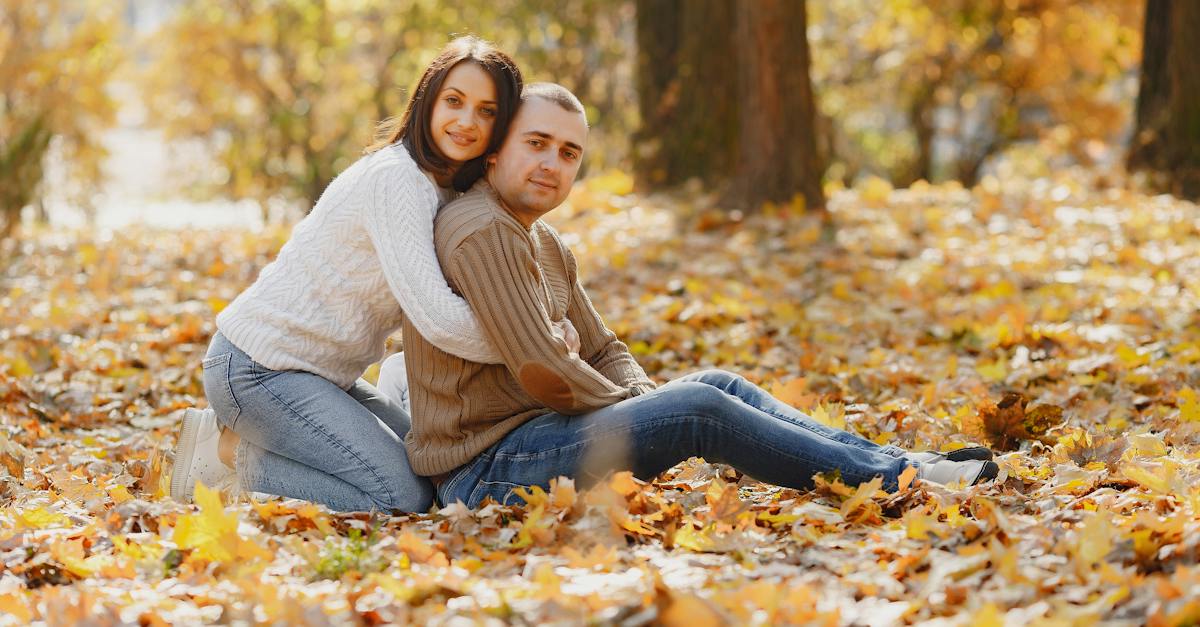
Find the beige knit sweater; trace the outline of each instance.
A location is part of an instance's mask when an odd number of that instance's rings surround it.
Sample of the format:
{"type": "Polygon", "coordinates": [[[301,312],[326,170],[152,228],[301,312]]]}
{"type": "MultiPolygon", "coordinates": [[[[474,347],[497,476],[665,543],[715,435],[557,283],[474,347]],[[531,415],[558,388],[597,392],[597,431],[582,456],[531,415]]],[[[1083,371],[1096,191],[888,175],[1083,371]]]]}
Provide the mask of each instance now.
{"type": "Polygon", "coordinates": [[[414,425],[405,440],[412,468],[420,475],[440,475],[466,463],[529,419],[553,411],[572,416],[598,409],[655,388],[624,345],[603,323],[577,279],[575,259],[554,230],[539,219],[528,230],[502,207],[492,188],[482,179],[464,196],[444,207],[436,217],[434,237],[439,260],[451,288],[465,299],[480,322],[485,335],[504,359],[501,365],[469,361],[446,352],[427,341],[407,319],[403,324],[403,333],[414,425]],[[577,328],[581,347],[578,355],[570,353],[565,341],[552,331],[552,323],[565,317],[577,328]]]}

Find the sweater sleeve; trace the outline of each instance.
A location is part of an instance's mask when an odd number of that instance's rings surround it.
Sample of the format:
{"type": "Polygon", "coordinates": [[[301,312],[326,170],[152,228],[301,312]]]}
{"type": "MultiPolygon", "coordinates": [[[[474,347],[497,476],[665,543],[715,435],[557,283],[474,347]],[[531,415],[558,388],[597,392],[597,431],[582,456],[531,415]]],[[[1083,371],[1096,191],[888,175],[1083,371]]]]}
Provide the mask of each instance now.
{"type": "Polygon", "coordinates": [[[413,164],[406,168],[381,168],[371,173],[373,180],[367,180],[370,192],[363,205],[365,229],[376,251],[389,287],[404,313],[421,335],[440,349],[467,360],[482,363],[501,363],[501,356],[484,333],[466,301],[450,290],[437,257],[433,238],[434,220],[437,209],[436,195],[423,188],[430,184],[413,164]]]}
{"type": "Polygon", "coordinates": [[[579,334],[581,358],[615,384],[630,389],[635,396],[657,388],[623,343],[604,323],[577,276],[577,266],[573,255],[560,240],[559,245],[567,265],[572,287],[567,315],[579,334]]]}
{"type": "Polygon", "coordinates": [[[565,341],[552,332],[552,324],[541,297],[543,290],[527,236],[504,224],[494,223],[466,237],[449,256],[447,273],[476,313],[487,337],[496,345],[507,369],[526,392],[539,402],[561,414],[576,415],[608,406],[633,395],[633,391],[617,385],[570,351],[565,341]]]}

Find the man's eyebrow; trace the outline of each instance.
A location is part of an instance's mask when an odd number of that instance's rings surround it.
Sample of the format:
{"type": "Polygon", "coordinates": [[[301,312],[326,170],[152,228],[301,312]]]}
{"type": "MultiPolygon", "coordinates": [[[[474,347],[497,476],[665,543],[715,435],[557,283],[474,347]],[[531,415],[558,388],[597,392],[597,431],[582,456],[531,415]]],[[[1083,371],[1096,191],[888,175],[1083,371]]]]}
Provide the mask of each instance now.
{"type": "MultiPolygon", "coordinates": [[[[554,139],[553,135],[543,131],[531,130],[532,131],[527,131],[522,135],[529,136],[535,136],[543,139],[550,140],[554,139]]],[[[583,147],[576,143],[569,141],[565,141],[564,144],[568,147],[573,149],[579,152],[583,152],[583,147]]]]}

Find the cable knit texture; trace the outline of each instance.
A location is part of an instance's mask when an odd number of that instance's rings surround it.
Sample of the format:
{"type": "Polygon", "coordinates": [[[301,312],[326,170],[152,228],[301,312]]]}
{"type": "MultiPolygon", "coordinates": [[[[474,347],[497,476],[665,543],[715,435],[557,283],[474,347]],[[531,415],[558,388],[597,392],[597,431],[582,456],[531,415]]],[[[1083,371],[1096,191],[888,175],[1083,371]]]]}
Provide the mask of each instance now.
{"type": "Polygon", "coordinates": [[[438,187],[415,163],[404,146],[398,143],[361,158],[329,184],[310,214],[296,226],[275,260],[264,268],[255,282],[217,316],[217,329],[255,361],[274,370],[301,370],[315,373],[347,389],[370,364],[383,357],[386,338],[400,328],[406,318],[429,341],[448,352],[473,361],[499,364],[501,357],[487,339],[466,302],[451,291],[440,268],[433,243],[433,221],[440,203],[438,187]]]}
{"type": "Polygon", "coordinates": [[[483,364],[451,355],[425,340],[416,324],[404,323],[403,332],[414,425],[406,440],[411,465],[418,474],[439,475],[466,463],[529,419],[553,411],[573,416],[598,409],[655,388],[622,342],[604,324],[578,280],[575,259],[554,230],[539,219],[528,230],[501,207],[491,187],[482,179],[464,196],[446,206],[436,219],[435,244],[449,284],[464,296],[478,316],[485,334],[503,355],[503,364],[483,364]],[[571,353],[564,339],[553,331],[553,321],[569,319],[579,333],[580,353],[571,353]]]}

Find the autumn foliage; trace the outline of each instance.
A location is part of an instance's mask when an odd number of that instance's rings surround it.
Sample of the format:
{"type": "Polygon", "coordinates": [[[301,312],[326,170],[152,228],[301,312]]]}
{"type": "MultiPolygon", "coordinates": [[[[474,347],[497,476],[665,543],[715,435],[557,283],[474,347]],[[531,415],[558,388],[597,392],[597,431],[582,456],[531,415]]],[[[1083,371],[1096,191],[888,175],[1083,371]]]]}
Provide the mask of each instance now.
{"type": "Polygon", "coordinates": [[[808,493],[773,487],[696,458],[647,483],[621,473],[589,488],[565,480],[523,492],[524,506],[448,507],[422,514],[336,514],[301,500],[257,500],[200,487],[196,505],[177,505],[163,495],[179,410],[203,403],[199,365],[217,311],[245,286],[281,245],[285,232],[193,231],[39,232],[0,280],[0,623],[61,622],[425,622],[458,616],[480,621],[702,624],[896,624],[940,619],[984,625],[1116,621],[1182,626],[1200,621],[1200,397],[1200,325],[1195,260],[1200,258],[1200,230],[1195,205],[1113,189],[1091,189],[1075,174],[968,189],[953,184],[893,190],[878,182],[830,196],[837,241],[821,241],[821,221],[785,208],[736,222],[708,213],[705,197],[647,198],[630,195],[627,176],[595,177],[552,219],[573,245],[598,308],[659,380],[712,365],[743,372],[819,420],[914,449],[948,449],[979,441],[997,447],[1002,471],[995,483],[964,490],[906,479],[896,494],[819,475],[808,493]]]}

